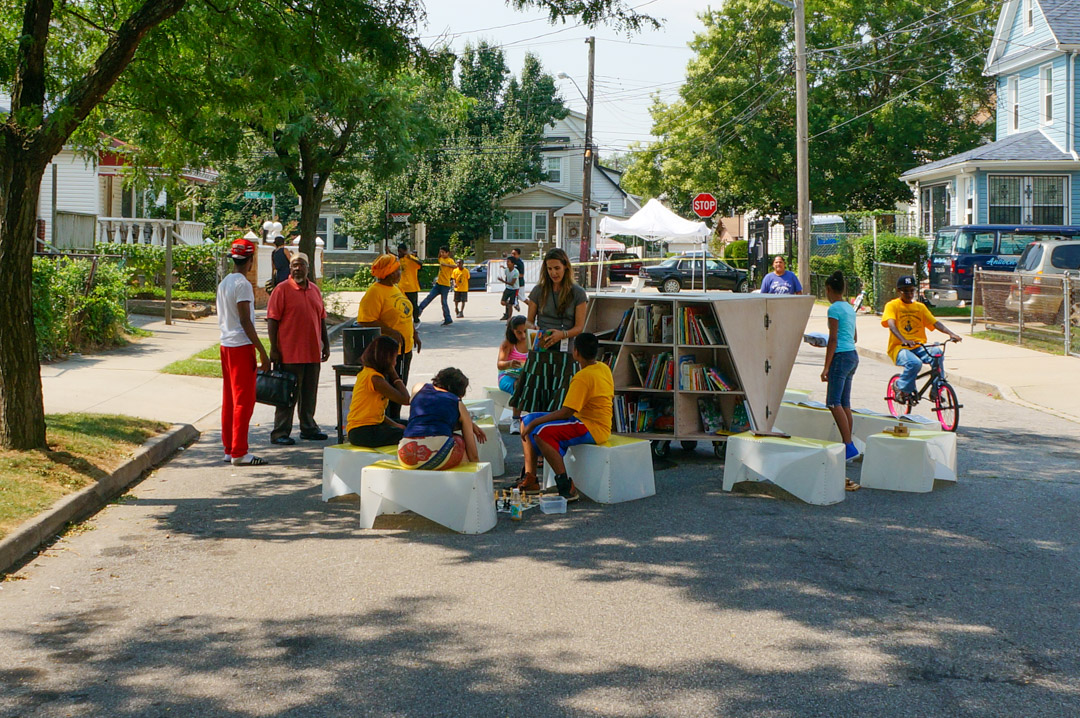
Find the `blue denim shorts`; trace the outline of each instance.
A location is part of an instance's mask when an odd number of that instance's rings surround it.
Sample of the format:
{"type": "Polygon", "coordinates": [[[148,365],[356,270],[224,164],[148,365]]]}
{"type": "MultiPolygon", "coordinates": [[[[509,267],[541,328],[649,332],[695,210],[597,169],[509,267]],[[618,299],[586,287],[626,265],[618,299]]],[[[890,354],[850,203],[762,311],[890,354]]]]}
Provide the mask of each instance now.
{"type": "Polygon", "coordinates": [[[828,380],[826,406],[830,408],[838,406],[848,408],[850,407],[850,397],[854,374],[859,364],[858,356],[856,351],[834,353],[828,372],[828,380]]]}

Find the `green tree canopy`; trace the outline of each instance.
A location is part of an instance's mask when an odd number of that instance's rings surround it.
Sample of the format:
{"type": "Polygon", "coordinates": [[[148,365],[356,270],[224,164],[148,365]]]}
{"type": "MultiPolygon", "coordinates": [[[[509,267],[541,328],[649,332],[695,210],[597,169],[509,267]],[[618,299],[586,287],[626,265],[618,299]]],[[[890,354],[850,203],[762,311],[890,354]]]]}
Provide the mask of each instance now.
{"type": "MultiPolygon", "coordinates": [[[[989,138],[992,127],[985,121],[993,107],[993,80],[981,76],[982,61],[991,39],[998,5],[978,0],[954,4],[941,0],[895,0],[867,1],[811,0],[806,5],[809,67],[810,188],[815,211],[883,208],[911,198],[909,190],[898,175],[915,165],[973,147],[989,138]]],[[[690,63],[680,99],[669,105],[657,101],[652,109],[654,131],[661,141],[637,149],[622,183],[631,191],[653,197],[666,192],[675,205],[688,212],[690,198],[700,190],[716,195],[722,211],[755,209],[775,216],[792,210],[796,203],[793,30],[790,11],[769,0],[729,0],[722,9],[702,14],[704,28],[691,43],[697,55],[690,63]]]]}

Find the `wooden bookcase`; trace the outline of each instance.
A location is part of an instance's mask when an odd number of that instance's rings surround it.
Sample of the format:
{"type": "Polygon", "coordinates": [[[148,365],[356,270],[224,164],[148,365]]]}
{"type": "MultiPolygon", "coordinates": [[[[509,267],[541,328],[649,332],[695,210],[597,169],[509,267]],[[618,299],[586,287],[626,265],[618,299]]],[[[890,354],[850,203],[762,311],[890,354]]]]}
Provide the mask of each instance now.
{"type": "Polygon", "coordinates": [[[726,427],[730,427],[737,405],[744,405],[751,427],[759,431],[771,431],[814,300],[813,297],[701,292],[676,294],[636,293],[597,293],[589,299],[585,330],[600,335],[600,355],[612,354],[616,400],[622,396],[628,402],[649,404],[657,416],[671,417],[656,428],[646,431],[620,431],[616,422],[615,433],[651,440],[656,456],[666,456],[671,441],[682,441],[686,447],[699,441],[712,441],[716,455],[721,457],[727,435],[709,433],[703,425],[698,401],[703,398],[718,405],[726,427]],[[717,369],[730,387],[726,390],[711,388],[688,388],[683,385],[680,366],[685,362],[717,369]],[[642,372],[635,368],[635,362],[644,357],[648,382],[647,365],[659,354],[671,358],[670,388],[643,387],[642,372]],[[697,343],[698,338],[687,339],[682,330],[684,311],[689,309],[714,328],[713,337],[703,337],[707,343],[697,343]],[[654,317],[672,316],[670,336],[663,331],[665,320],[656,320],[647,328],[639,320],[646,306],[654,317]],[[622,337],[615,339],[628,309],[629,323],[622,337]]]}

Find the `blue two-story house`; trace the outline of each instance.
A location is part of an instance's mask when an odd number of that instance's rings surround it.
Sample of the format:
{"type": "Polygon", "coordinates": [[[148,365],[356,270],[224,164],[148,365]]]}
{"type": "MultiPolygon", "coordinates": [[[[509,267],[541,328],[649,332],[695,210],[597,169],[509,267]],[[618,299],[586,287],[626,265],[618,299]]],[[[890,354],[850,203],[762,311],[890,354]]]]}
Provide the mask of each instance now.
{"type": "Polygon", "coordinates": [[[1077,153],[1077,127],[1080,116],[1080,5],[1074,0],[1008,0],[1003,6],[983,72],[997,79],[996,140],[974,149],[909,170],[900,176],[914,191],[921,235],[930,237],[937,228],[951,224],[1080,225],[1080,157],[1077,153]]]}

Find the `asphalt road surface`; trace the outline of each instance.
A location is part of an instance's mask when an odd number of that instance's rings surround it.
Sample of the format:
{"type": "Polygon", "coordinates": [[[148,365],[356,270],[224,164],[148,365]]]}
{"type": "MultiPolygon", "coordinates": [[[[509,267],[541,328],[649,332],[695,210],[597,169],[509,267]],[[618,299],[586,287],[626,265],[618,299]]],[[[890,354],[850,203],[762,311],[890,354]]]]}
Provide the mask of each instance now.
{"type": "MultiPolygon", "coordinates": [[[[274,465],[244,469],[221,465],[217,435],[210,434],[0,586],[0,716],[603,716],[645,718],[655,716],[950,716],[1080,716],[1080,625],[1077,535],[1079,455],[1076,424],[961,389],[960,481],[923,495],[860,490],[835,507],[815,507],[782,496],[721,492],[721,467],[705,445],[692,453],[673,450],[670,465],[656,472],[656,497],[607,507],[583,500],[564,515],[529,514],[517,525],[503,517],[490,534],[461,537],[417,517],[383,517],[373,531],[360,530],[356,503],[322,503],[320,446],[269,447],[266,415],[252,438],[274,465]]],[[[471,319],[445,329],[424,325],[426,348],[415,365],[418,376],[452,363],[490,383],[501,324],[471,319]]],[[[864,359],[857,374],[854,405],[880,407],[891,368],[864,359]]],[[[789,385],[824,391],[818,379],[823,351],[804,346],[789,385]]],[[[520,446],[509,440],[508,476],[520,469],[520,446]]],[[[333,408],[326,392],[319,413],[329,426],[333,408]]]]}

